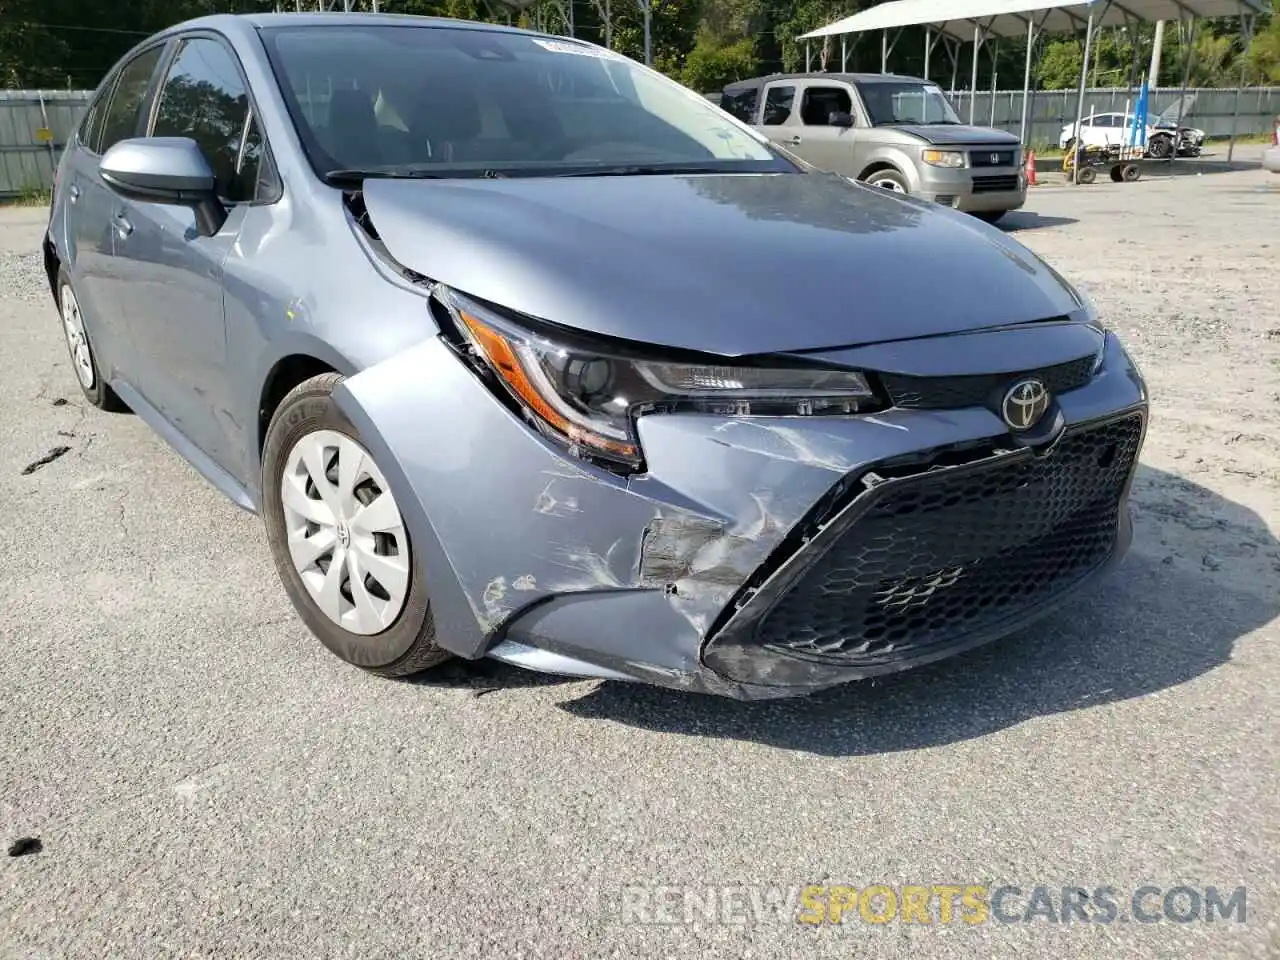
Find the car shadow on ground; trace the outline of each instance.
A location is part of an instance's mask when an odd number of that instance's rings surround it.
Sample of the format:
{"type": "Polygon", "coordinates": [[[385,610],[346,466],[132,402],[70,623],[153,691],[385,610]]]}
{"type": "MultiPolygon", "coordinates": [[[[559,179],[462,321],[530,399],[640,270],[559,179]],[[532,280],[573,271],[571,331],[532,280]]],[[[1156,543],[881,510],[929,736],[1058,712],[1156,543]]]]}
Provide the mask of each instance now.
{"type": "MultiPolygon", "coordinates": [[[[1136,540],[1125,562],[1068,606],[1016,635],[934,665],[800,699],[748,703],[627,683],[603,682],[560,707],[583,719],[604,720],[667,733],[746,740],[820,755],[854,756],[927,748],[983,736],[1029,719],[1140,697],[1186,683],[1231,661],[1235,641],[1280,616],[1280,546],[1261,518],[1249,510],[1171,474],[1143,467],[1135,484],[1136,540]],[[1235,586],[1252,581],[1252,591],[1235,586]]],[[[494,682],[505,683],[515,671],[504,670],[494,682]]]]}
{"type": "Polygon", "coordinates": [[[1027,210],[1015,210],[1005,214],[998,224],[999,228],[1007,233],[1011,233],[1044,228],[1069,225],[1079,222],[1077,218],[1057,216],[1047,216],[1027,210]]]}

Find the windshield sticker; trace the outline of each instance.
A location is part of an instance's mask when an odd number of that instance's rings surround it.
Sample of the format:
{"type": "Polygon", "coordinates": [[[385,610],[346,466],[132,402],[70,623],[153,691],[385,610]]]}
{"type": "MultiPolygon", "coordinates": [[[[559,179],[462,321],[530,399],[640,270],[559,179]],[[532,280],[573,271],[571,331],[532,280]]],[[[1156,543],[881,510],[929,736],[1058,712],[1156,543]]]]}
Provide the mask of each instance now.
{"type": "Polygon", "coordinates": [[[533,42],[543,48],[552,52],[591,57],[599,59],[611,58],[609,51],[598,49],[582,44],[534,38],[533,42]]]}

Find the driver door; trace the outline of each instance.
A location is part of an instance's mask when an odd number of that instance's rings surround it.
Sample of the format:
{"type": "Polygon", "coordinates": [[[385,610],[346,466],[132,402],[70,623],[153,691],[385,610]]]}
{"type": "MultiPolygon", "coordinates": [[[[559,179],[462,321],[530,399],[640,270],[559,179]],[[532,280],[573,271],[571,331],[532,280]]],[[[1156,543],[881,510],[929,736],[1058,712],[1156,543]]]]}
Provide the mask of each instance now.
{"type": "Polygon", "coordinates": [[[205,454],[234,473],[240,449],[240,425],[232,418],[240,400],[233,393],[224,314],[224,265],[257,189],[258,163],[265,151],[237,58],[226,42],[211,34],[183,35],[160,83],[148,135],[190,137],[199,144],[215,175],[219,197],[229,209],[228,219],[214,236],[200,236],[191,208],[113,197],[118,224],[117,248],[126,282],[121,285],[122,311],[129,319],[141,363],[138,389],[162,417],[205,454]]]}

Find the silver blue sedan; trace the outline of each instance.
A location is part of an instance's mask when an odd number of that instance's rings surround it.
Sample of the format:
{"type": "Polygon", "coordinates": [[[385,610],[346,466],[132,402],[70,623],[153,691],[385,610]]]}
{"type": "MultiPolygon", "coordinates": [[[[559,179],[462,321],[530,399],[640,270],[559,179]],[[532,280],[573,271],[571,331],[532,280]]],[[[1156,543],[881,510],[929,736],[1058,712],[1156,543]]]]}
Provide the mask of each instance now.
{"type": "Polygon", "coordinates": [[[1148,415],[1144,381],[1123,347],[1069,282],[1003,232],[962,214],[814,170],[694,93],[623,57],[584,42],[481,24],[376,15],[279,15],[205,18],[176,26],[134,47],[103,81],[60,165],[43,257],[76,377],[93,405],[137,413],[234,503],[261,516],[283,587],[316,637],[344,661],[385,676],[409,675],[451,657],[494,657],[538,671],[643,681],[746,698],[795,695],[932,661],[1011,632],[1074,597],[1126,550],[1131,534],[1128,498],[1148,415]]]}

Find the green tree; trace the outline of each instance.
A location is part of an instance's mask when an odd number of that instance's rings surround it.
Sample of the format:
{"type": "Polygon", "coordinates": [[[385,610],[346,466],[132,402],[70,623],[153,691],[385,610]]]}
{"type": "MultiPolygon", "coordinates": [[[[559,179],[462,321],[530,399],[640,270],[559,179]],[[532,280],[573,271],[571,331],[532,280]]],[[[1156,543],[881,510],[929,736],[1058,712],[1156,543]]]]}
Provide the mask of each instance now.
{"type": "Polygon", "coordinates": [[[707,33],[701,33],[686,59],[680,80],[686,86],[700,93],[711,93],[736,80],[745,79],[756,74],[757,60],[752,39],[746,36],[731,43],[721,42],[707,33]]]}
{"type": "Polygon", "coordinates": [[[1248,51],[1248,56],[1252,82],[1270,85],[1280,85],[1280,17],[1273,15],[1268,22],[1261,24],[1248,51]]]}

